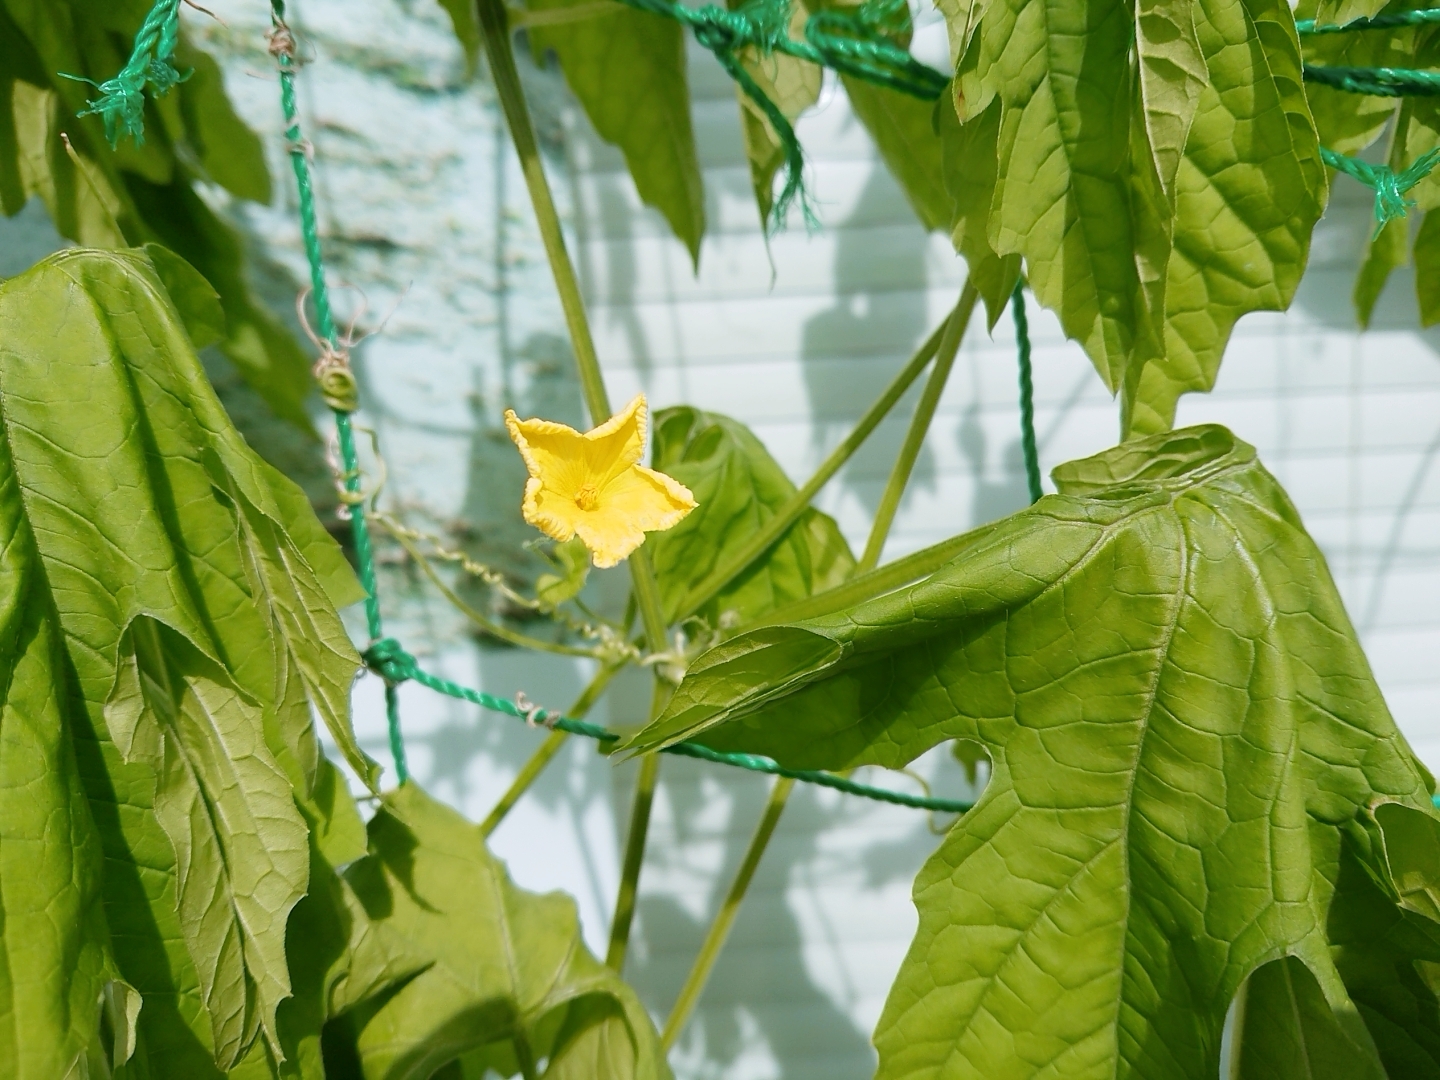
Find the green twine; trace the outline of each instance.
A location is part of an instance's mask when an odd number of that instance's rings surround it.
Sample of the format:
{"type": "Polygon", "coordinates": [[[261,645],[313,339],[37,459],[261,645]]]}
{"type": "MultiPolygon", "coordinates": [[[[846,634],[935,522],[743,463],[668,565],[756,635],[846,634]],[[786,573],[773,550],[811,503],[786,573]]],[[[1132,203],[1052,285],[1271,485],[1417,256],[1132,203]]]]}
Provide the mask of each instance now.
{"type": "Polygon", "coordinates": [[[1369,17],[1360,17],[1343,24],[1319,24],[1313,19],[1296,21],[1296,30],[1301,35],[1320,35],[1346,32],[1391,29],[1440,23],[1440,9],[1431,8],[1369,17]]]}
{"type": "Polygon", "coordinates": [[[1305,65],[1302,73],[1305,81],[1352,93],[1375,96],[1396,97],[1440,95],[1440,73],[1413,69],[1380,67],[1373,68],[1305,65]]]}
{"type": "MultiPolygon", "coordinates": [[[[285,135],[296,181],[301,232],[308,263],[319,334],[323,342],[328,344],[327,357],[333,360],[343,355],[330,303],[321,246],[307,144],[303,141],[295,89],[296,49],[294,37],[285,22],[284,0],[272,0],[272,27],[269,47],[279,66],[282,108],[286,125],[285,135]]],[[[364,602],[368,632],[372,642],[383,639],[383,623],[379,602],[371,538],[360,495],[362,479],[349,410],[333,407],[350,403],[327,394],[336,426],[338,447],[343,468],[342,479],[346,492],[356,498],[347,505],[360,581],[367,595],[364,602]]],[[[387,680],[385,692],[389,740],[398,780],[403,784],[409,776],[401,726],[397,683],[387,680]]],[[[336,371],[330,369],[326,374],[333,379],[336,371]]]]}
{"type": "Polygon", "coordinates": [[[135,37],[131,56],[122,70],[113,78],[98,84],[87,78],[61,73],[61,77],[94,85],[101,93],[78,116],[97,115],[102,118],[107,140],[114,149],[124,133],[130,135],[139,146],[143,144],[145,89],[149,85],[157,95],[162,95],[191,76],[192,71],[180,72],[174,67],[172,58],[179,34],[179,0],[158,0],[147,16],[135,37]]]}
{"type": "MultiPolygon", "coordinates": [[[[375,642],[364,654],[367,665],[390,685],[412,680],[436,692],[538,725],[610,743],[619,741],[620,736],[598,725],[557,715],[537,707],[524,707],[516,702],[471,689],[425,672],[411,655],[394,639],[386,638],[375,642]]],[[[793,779],[874,800],[907,807],[950,813],[964,813],[974,805],[970,802],[912,795],[856,783],[846,778],[825,771],[788,769],[765,756],[717,751],[693,742],[683,742],[665,748],[662,752],[793,779]]]]}
{"type": "Polygon", "coordinates": [[[1021,431],[1022,450],[1030,499],[1032,504],[1038,501],[1043,495],[1034,420],[1034,400],[1033,379],[1028,321],[1023,293],[1023,281],[1017,281],[1012,296],[1012,312],[1016,330],[1019,376],[1021,431]]]}
{"type": "Polygon", "coordinates": [[[731,11],[713,4],[695,9],[669,0],[621,0],[631,7],[678,21],[692,30],[698,43],[712,53],[750,101],[765,115],[780,143],[785,161],[785,183],[771,211],[770,228],[782,226],[791,207],[798,200],[809,227],[818,225],[803,183],[804,157],[792,124],[750,75],[737,54],[746,47],[754,47],[762,56],[779,52],[929,101],[938,100],[949,77],[915,60],[908,51],[888,39],[908,27],[908,8],[903,0],[869,0],[853,10],[821,12],[808,17],[802,42],[789,37],[790,0],[755,0],[731,11]]]}
{"type": "Polygon", "coordinates": [[[1321,147],[1320,154],[1325,164],[1348,175],[1373,189],[1375,193],[1374,212],[1377,222],[1375,237],[1392,219],[1405,217],[1409,208],[1417,204],[1405,197],[1406,193],[1427,176],[1440,161],[1440,149],[1435,149],[1423,155],[1398,174],[1388,166],[1368,163],[1321,147]]]}

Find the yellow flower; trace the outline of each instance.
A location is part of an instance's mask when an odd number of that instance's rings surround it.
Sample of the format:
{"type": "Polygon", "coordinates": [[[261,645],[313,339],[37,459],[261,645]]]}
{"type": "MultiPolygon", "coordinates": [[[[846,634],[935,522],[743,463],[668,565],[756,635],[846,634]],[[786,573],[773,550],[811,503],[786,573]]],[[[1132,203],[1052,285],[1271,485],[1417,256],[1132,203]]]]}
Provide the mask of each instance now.
{"type": "Polygon", "coordinates": [[[529,473],[522,506],[524,519],[561,543],[578,535],[591,553],[596,568],[614,567],[643,542],[645,531],[664,531],[679,523],[697,504],[691,492],[671,477],[640,465],[646,439],[647,409],[643,393],[607,422],[583,434],[565,425],[540,419],[519,420],[512,409],[505,412],[506,425],[524,460],[529,473]]]}

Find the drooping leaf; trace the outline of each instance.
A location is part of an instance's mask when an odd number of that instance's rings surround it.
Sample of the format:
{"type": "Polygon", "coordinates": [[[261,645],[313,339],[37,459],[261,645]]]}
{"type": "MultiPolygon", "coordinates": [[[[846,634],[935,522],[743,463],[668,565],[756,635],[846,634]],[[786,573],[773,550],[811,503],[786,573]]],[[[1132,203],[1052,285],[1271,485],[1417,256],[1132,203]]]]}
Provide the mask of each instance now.
{"type": "Polygon", "coordinates": [[[1232,1080],[1388,1080],[1373,1046],[1358,1043],[1344,1030],[1314,977],[1298,958],[1291,956],[1264,964],[1250,976],[1243,996],[1244,1010],[1237,1038],[1238,1057],[1232,1080]]]}
{"type": "MultiPolygon", "coordinates": [[[[687,486],[699,502],[695,511],[669,531],[653,534],[646,545],[651,550],[666,616],[673,619],[688,593],[750,538],[797,490],[755,435],[734,419],[688,407],[675,407],[655,414],[653,465],[687,486]]],[[[783,605],[840,584],[854,568],[856,562],[834,519],[813,508],[806,510],[766,554],[697,613],[714,629],[743,624],[783,605]]]]}
{"type": "Polygon", "coordinates": [[[954,201],[947,189],[942,159],[943,151],[935,121],[936,104],[846,75],[841,78],[855,114],[869,131],[886,166],[898,182],[923,225],[928,230],[947,229],[954,215],[954,201]]]}
{"type": "Polygon", "coordinates": [[[952,240],[956,249],[966,260],[970,279],[986,305],[987,327],[992,330],[1008,304],[1020,274],[1021,258],[1017,253],[1000,257],[990,243],[988,231],[990,209],[996,187],[996,143],[999,127],[1000,104],[994,100],[979,118],[961,126],[955,109],[949,101],[942,101],[939,110],[945,179],[954,204],[952,240]]]}
{"type": "MultiPolygon", "coordinates": [[[[1364,1067],[1341,1045],[1331,1045],[1339,1034],[1365,1058],[1383,1064],[1382,1076],[1433,1080],[1440,1075],[1440,1003],[1436,994],[1435,965],[1440,959],[1440,924],[1404,908],[1384,847],[1407,846],[1389,818],[1392,809],[1414,819],[1431,820],[1433,812],[1381,804],[1369,828],[1356,829],[1340,837],[1324,827],[1311,826],[1316,865],[1314,880],[1328,914],[1326,926],[1334,962],[1349,1000],[1347,1008],[1332,1009],[1331,1019],[1313,1008],[1297,1011],[1283,1000],[1269,1003],[1269,1016],[1249,1016],[1255,1008],[1255,975],[1244,999],[1245,1025],[1241,1040],[1242,1056],[1272,1061],[1272,1072],[1257,1072],[1244,1078],[1307,1076],[1274,1052],[1288,1041],[1315,1043],[1315,1075],[1374,1076],[1374,1065],[1364,1067]],[[1348,1069],[1323,1073],[1334,1064],[1348,1069]]],[[[1440,866],[1427,856],[1424,877],[1433,889],[1440,866]]],[[[1410,871],[1402,854],[1400,866],[1410,871]]]]}
{"type": "Polygon", "coordinates": [[[586,583],[591,565],[590,553],[584,542],[577,536],[564,543],[556,544],[550,557],[558,573],[541,574],[536,579],[535,586],[537,598],[546,604],[558,605],[579,595],[586,583]]]}
{"type": "MultiPolygon", "coordinates": [[[[750,45],[737,53],[737,58],[760,89],[791,123],[818,100],[823,80],[823,70],[815,64],[780,52],[763,55],[750,45]]],[[[742,135],[762,227],[768,225],[774,201],[774,179],[785,162],[784,149],[771,123],[762,110],[738,85],[736,93],[740,108],[742,135]]],[[[796,4],[791,11],[790,36],[799,39],[806,17],[804,6],[796,4]]],[[[743,0],[727,0],[730,10],[743,7],[743,0]]]]}
{"type": "Polygon", "coordinates": [[[1362,328],[1368,328],[1376,304],[1393,270],[1405,264],[1408,256],[1407,245],[1409,238],[1408,222],[1404,219],[1397,219],[1389,222],[1367,241],[1364,258],[1354,286],[1353,298],[1359,323],[1362,328]]]}
{"type": "MultiPolygon", "coordinates": [[[[947,187],[942,158],[942,148],[935,118],[936,104],[897,90],[842,73],[841,79],[855,115],[867,129],[888,171],[895,178],[926,230],[948,229],[953,216],[953,200],[947,187]]],[[[888,38],[895,44],[907,48],[911,37],[910,15],[903,5],[897,9],[898,20],[889,28],[888,38]]],[[[808,0],[803,6],[811,12],[858,7],[858,0],[808,0]]]]}
{"type": "Polygon", "coordinates": [[[1347,997],[1326,937],[1336,849],[1342,836],[1362,831],[1377,798],[1428,810],[1433,782],[1393,724],[1323,562],[1289,501],[1249,447],[1214,425],[1139,440],[1054,471],[1059,493],[975,536],[953,561],[929,579],[836,616],[745,633],[699,657],[663,715],[630,743],[645,751],[685,738],[766,754],[793,768],[900,767],[943,739],[971,738],[990,753],[993,774],[979,804],[956,825],[915,882],[921,924],[877,1031],[882,1077],[957,1076],[1115,1075],[1212,1080],[1218,1071],[1221,1029],[1233,994],[1255,967],[1289,953],[1303,959],[1334,1008],[1347,997]]]}
{"type": "Polygon", "coordinates": [[[1242,315],[1256,310],[1282,310],[1290,304],[1307,261],[1311,231],[1325,204],[1326,180],[1301,86],[1300,61],[1289,8],[1276,0],[1199,0],[1196,10],[1198,35],[1210,79],[1202,90],[1176,178],[1174,231],[1165,272],[1163,357],[1130,369],[1121,422],[1126,434],[1164,431],[1171,427],[1180,393],[1211,390],[1233,327],[1242,315]]]}
{"type": "Polygon", "coordinates": [[[308,360],[291,335],[253,299],[246,279],[244,254],[236,236],[195,193],[195,180],[211,180],[239,198],[268,202],[272,192],[261,143],[230,107],[215,60],[182,39],[176,53],[179,64],[193,73],[176,91],[153,102],[144,146],[126,141],[112,151],[97,117],[76,115],[86,107],[87,85],[61,76],[60,72],[101,82],[113,76],[125,62],[129,39],[149,10],[145,4],[96,5],[69,0],[43,4],[0,2],[0,211],[16,214],[31,196],[41,199],[59,234],[84,246],[118,248],[159,240],[201,272],[220,296],[226,326],[219,347],[276,414],[314,433],[304,402],[311,388],[308,360]]]}
{"type": "MultiPolygon", "coordinates": [[[[105,909],[112,920],[124,920],[143,894],[141,926],[170,930],[162,943],[143,940],[112,948],[93,926],[86,932],[141,994],[140,1044],[148,1044],[149,991],[180,994],[204,1020],[206,1041],[189,1032],[225,1069],[243,1059],[259,1030],[276,1049],[275,1008],[290,990],[283,949],[286,916],[307,887],[306,827],[294,801],[312,796],[317,758],[307,698],[362,776],[373,785],[377,767],[358,749],[348,723],[348,690],[359,663],[329,598],[357,590],[336,549],[321,558],[320,577],[305,555],[320,552],[320,528],[298,490],[258,459],[228,423],[157,272],[143,254],[76,250],[56,255],[0,286],[0,410],[17,566],[5,579],[31,590],[35,616],[51,619],[64,658],[9,686],[12,694],[46,691],[69,711],[53,731],[86,746],[83,793],[103,827],[105,909]],[[179,957],[196,983],[165,988],[179,957]],[[298,771],[293,782],[279,760],[283,753],[298,771]],[[126,953],[151,957],[131,971],[126,953]],[[155,960],[156,947],[167,952],[169,972],[155,960]]],[[[84,965],[60,965],[49,977],[63,987],[92,977],[84,965]]],[[[85,890],[85,873],[45,887],[85,890]]]]}
{"type": "Polygon", "coordinates": [[[1417,297],[1420,309],[1421,325],[1428,327],[1440,322],[1440,213],[1432,210],[1425,214],[1415,237],[1413,252],[1417,297]]]}
{"type": "MultiPolygon", "coordinates": [[[[1083,344],[1107,385],[1122,395],[1122,430],[1126,435],[1169,429],[1180,392],[1209,388],[1233,324],[1246,311],[1286,307],[1305,263],[1310,232],[1324,204],[1325,179],[1302,87],[1299,48],[1289,8],[1275,0],[1211,0],[1132,6],[1106,0],[1059,6],[1040,0],[958,4],[946,8],[953,43],[962,52],[952,96],[961,127],[946,140],[970,152],[946,164],[958,202],[954,238],[974,269],[989,257],[1024,256],[1026,277],[1040,302],[1058,313],[1066,334],[1083,344]],[[976,158],[989,150],[993,127],[995,171],[976,158]]],[[[986,291],[992,317],[996,314],[993,288],[986,291]]]]}
{"type": "MultiPolygon", "coordinates": [[[[530,40],[537,57],[553,50],[569,85],[600,137],[621,149],[642,201],[660,211],[697,263],[705,224],[704,192],[692,128],[683,31],[678,21],[616,4],[615,9],[574,21],[530,26],[530,40]]],[[[589,0],[527,0],[528,12],[561,12],[589,0]]]]}
{"type": "Polygon", "coordinates": [[[487,1066],[506,1076],[516,1072],[517,1041],[533,1061],[549,1060],[544,1076],[558,1080],[667,1080],[669,1074],[654,1026],[631,990],[612,972],[589,954],[580,938],[574,902],[560,894],[534,895],[517,888],[485,846],[478,828],[409,783],[388,794],[369,827],[372,856],[352,866],[344,876],[379,934],[403,940],[408,955],[424,957],[429,965],[404,984],[356,1007],[353,1022],[355,1056],[365,1080],[425,1080],[463,1056],[466,1075],[483,1076],[487,1066]]]}

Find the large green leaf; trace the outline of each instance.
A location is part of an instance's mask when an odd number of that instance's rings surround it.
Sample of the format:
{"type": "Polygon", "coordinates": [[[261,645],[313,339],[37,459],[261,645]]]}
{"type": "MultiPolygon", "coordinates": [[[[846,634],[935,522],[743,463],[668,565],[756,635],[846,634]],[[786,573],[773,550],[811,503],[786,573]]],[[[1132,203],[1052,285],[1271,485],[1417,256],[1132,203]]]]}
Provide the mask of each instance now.
{"type": "Polygon", "coordinates": [[[1173,236],[1165,274],[1164,356],[1128,369],[1121,419],[1126,433],[1164,431],[1172,426],[1178,397],[1184,392],[1211,390],[1235,322],[1247,312],[1287,308],[1307,262],[1311,232],[1325,204],[1326,181],[1300,81],[1300,65],[1289,8],[1278,0],[1197,0],[1197,30],[1209,81],[1200,93],[1175,180],[1173,236]]]}
{"type": "Polygon", "coordinates": [[[1169,428],[1179,393],[1209,387],[1234,323],[1246,311],[1286,307],[1305,263],[1310,232],[1323,206],[1325,179],[1301,83],[1299,46],[1289,8],[1276,0],[1187,0],[1183,3],[1126,5],[1116,0],[1063,4],[1045,0],[980,0],[946,6],[952,42],[963,51],[952,99],[962,130],[979,125],[964,148],[996,155],[993,181],[987,163],[952,153],[946,164],[957,199],[954,237],[975,271],[989,258],[1023,255],[1028,281],[1041,302],[1058,313],[1065,332],[1084,346],[1108,386],[1122,394],[1122,427],[1127,435],[1169,428]],[[972,183],[993,189],[988,199],[978,199],[972,183]]]}
{"type": "Polygon", "coordinates": [[[536,895],[518,889],[486,847],[478,828],[409,783],[389,793],[369,827],[371,855],[344,873],[374,933],[400,943],[388,954],[422,958],[428,966],[398,987],[376,976],[383,966],[370,962],[363,970],[379,995],[352,994],[350,1024],[354,1060],[365,1080],[426,1080],[449,1064],[453,1075],[483,1077],[489,1067],[504,1076],[517,1072],[517,1053],[528,1053],[532,1062],[549,1061],[543,1075],[553,1080],[665,1080],[670,1076],[652,1023],[632,991],[614,973],[589,954],[581,940],[574,902],[560,894],[536,895]]]}
{"type": "MultiPolygon", "coordinates": [[[[652,535],[649,541],[665,612],[672,621],[688,593],[757,532],[796,491],[795,486],[753,433],[734,419],[685,406],[656,413],[653,458],[654,467],[676,478],[695,494],[699,507],[673,529],[652,535]]],[[[714,629],[739,626],[789,603],[840,584],[852,572],[856,562],[832,517],[810,507],[768,551],[697,613],[714,629]]]]}
{"type": "MultiPolygon", "coordinates": [[[[348,691],[359,662],[333,607],[357,599],[359,586],[297,489],[254,455],[225,418],[158,275],[144,254],[76,251],[55,255],[0,287],[0,425],[7,552],[4,595],[26,602],[6,627],[34,643],[21,653],[33,664],[6,681],[6,707],[41,722],[32,700],[51,703],[43,734],[58,756],[50,774],[74,810],[84,799],[90,824],[74,826],[74,872],[35,874],[32,887],[82,905],[64,921],[77,961],[46,965],[11,960],[5,974],[98,1001],[95,979],[116,974],[161,1004],[140,1010],[140,1037],[161,1058],[169,1041],[202,1047],[225,1069],[243,1058],[260,1030],[276,1049],[275,1008],[290,990],[283,949],[286,918],[307,887],[307,827],[296,805],[324,795],[309,709],[318,711],[355,768],[373,785],[377,769],[357,747],[348,724],[348,691]],[[102,932],[97,896],[110,922],[128,926],[122,939],[102,932]],[[165,1022],[166,1010],[181,1010],[179,1027],[165,1022]]],[[[95,1023],[97,1011],[70,1009],[72,1030],[27,1034],[22,1053],[71,1053],[78,1028],[95,1023]]],[[[26,929],[7,909],[4,944],[12,953],[26,941],[26,929]]],[[[0,834],[4,857],[25,858],[23,830],[0,834]]],[[[23,795],[23,769],[7,789],[23,795]]]]}
{"type": "Polygon", "coordinates": [[[954,202],[952,237],[955,248],[966,259],[970,282],[974,284],[986,307],[988,328],[992,330],[1008,303],[1020,274],[1021,258],[1015,254],[1000,257],[992,247],[986,225],[996,185],[996,142],[999,130],[1000,104],[994,100],[981,116],[962,126],[954,109],[943,103],[939,110],[945,179],[954,202]]]}
{"type": "Polygon", "coordinates": [[[921,924],[877,1031],[882,1077],[972,1075],[993,1078],[1065,1075],[1214,1079],[1225,1012],[1245,977],[1261,964],[1292,954],[1304,961],[1338,1015],[1350,1007],[1326,930],[1341,837],[1372,844],[1375,800],[1401,801],[1428,814],[1433,781],[1394,726],[1320,555],[1287,497],[1245,444],[1214,425],[1139,440],[1054,471],[1060,492],[976,536],[933,577],[840,615],[745,633],[699,657],[662,716],[631,742],[640,751],[695,737],[720,749],[746,748],[798,768],[900,767],[940,741],[962,737],[983,745],[994,772],[979,804],[958,822],[915,882],[921,924]]]}
{"type": "MultiPolygon", "coordinates": [[[[616,4],[612,11],[593,13],[575,21],[530,26],[530,40],[537,56],[553,50],[568,84],[600,136],[621,149],[642,200],[660,211],[696,262],[705,228],[704,192],[691,121],[683,29],[677,21],[616,4]]],[[[528,0],[527,10],[537,13],[555,13],[586,4],[589,0],[528,0]]]]}
{"type": "Polygon", "coordinates": [[[158,240],[175,249],[202,272],[219,294],[226,319],[220,349],[276,413],[307,431],[314,431],[304,404],[311,387],[308,360],[291,335],[253,299],[246,278],[244,254],[237,237],[195,193],[196,180],[211,180],[239,198],[268,202],[272,192],[261,143],[230,107],[215,60],[181,39],[176,62],[193,73],[176,91],[152,103],[143,147],[125,141],[114,151],[106,145],[98,118],[78,116],[93,90],[59,73],[102,81],[113,76],[125,62],[130,37],[148,11],[148,4],[97,5],[76,0],[39,4],[0,0],[0,211],[14,215],[32,195],[43,202],[60,234],[85,246],[116,248],[158,240]]]}

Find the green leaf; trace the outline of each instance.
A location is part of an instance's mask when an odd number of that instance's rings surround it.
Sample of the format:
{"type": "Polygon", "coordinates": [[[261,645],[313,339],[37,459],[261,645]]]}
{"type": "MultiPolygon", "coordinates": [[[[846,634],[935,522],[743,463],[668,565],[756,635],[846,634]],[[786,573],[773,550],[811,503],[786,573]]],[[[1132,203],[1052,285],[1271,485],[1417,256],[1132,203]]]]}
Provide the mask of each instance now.
{"type": "Polygon", "coordinates": [[[1262,965],[1250,977],[1243,995],[1242,1023],[1238,1032],[1238,1062],[1233,1074],[1234,1080],[1386,1080],[1386,1074],[1368,1038],[1359,1044],[1343,1028],[1312,974],[1298,958],[1291,956],[1262,965]]]}
{"type": "Polygon", "coordinates": [[[1176,179],[1174,231],[1166,271],[1164,357],[1128,368],[1122,426],[1128,434],[1169,430],[1180,394],[1211,389],[1235,322],[1250,311],[1286,309],[1307,263],[1311,231],[1326,202],[1326,180],[1301,86],[1301,66],[1289,8],[1279,0],[1198,0],[1197,30],[1210,81],[1201,93],[1176,179]]]}
{"type": "Polygon", "coordinates": [[[238,198],[268,206],[273,195],[263,144],[258,136],[239,118],[225,93],[223,79],[218,63],[209,55],[182,38],[175,53],[177,66],[191,73],[179,88],[178,99],[185,137],[205,178],[219,185],[238,198]]]}
{"type": "Polygon", "coordinates": [[[936,126],[936,105],[893,89],[874,85],[843,74],[841,78],[855,114],[870,133],[887,168],[899,183],[912,207],[927,231],[948,228],[954,216],[954,202],[947,188],[942,158],[943,150],[936,126]]]}
{"type": "MultiPolygon", "coordinates": [[[[1375,828],[1354,828],[1342,837],[1317,835],[1312,824],[1316,862],[1315,884],[1328,898],[1327,930],[1335,967],[1341,977],[1349,1002],[1331,1003],[1336,1022],[1345,1029],[1348,1041],[1358,1046],[1372,1045],[1389,1077],[1425,1080],[1440,1078],[1440,1004],[1436,995],[1435,965],[1440,961],[1440,927],[1428,918],[1404,909],[1397,901],[1398,891],[1375,839],[1375,828]]],[[[1255,1024],[1253,1034],[1258,1045],[1275,1041],[1277,1033],[1255,1024]]],[[[1422,816],[1422,812],[1403,807],[1404,815],[1422,816]]]]}
{"type": "Polygon", "coordinates": [[[1440,213],[1432,210],[1426,213],[1416,234],[1413,251],[1417,297],[1419,305],[1422,326],[1428,327],[1440,322],[1440,213]]]}
{"type": "MultiPolygon", "coordinates": [[[[256,457],[225,418],[153,265],[143,254],[74,251],[56,255],[0,286],[0,409],[17,560],[7,578],[40,590],[31,607],[53,622],[66,658],[9,685],[12,693],[29,693],[73,685],[72,716],[53,724],[56,735],[82,724],[112,737],[123,761],[91,750],[85,788],[93,814],[119,798],[153,811],[174,854],[157,855],[148,825],[106,860],[107,911],[112,919],[129,916],[108,900],[111,874],[126,875],[131,843],[147,849],[142,866],[173,874],[170,945],[194,972],[208,1037],[222,1069],[240,1061],[260,1029],[275,1048],[274,1010],[290,989],[282,952],[286,917],[307,886],[306,828],[277,754],[281,748],[297,763],[302,799],[313,791],[316,751],[307,698],[363,777],[373,785],[377,767],[358,749],[348,723],[348,690],[359,663],[321,581],[287,530],[304,496],[256,457]]],[[[119,974],[142,994],[141,1033],[146,1027],[155,962],[134,973],[121,961],[119,974]]],[[[68,986],[91,977],[80,963],[73,974],[49,976],[68,986]]],[[[317,550],[319,527],[309,515],[307,549],[317,550]]],[[[86,940],[107,940],[92,927],[86,940]]]]}
{"type": "Polygon", "coordinates": [[[994,100],[980,116],[962,126],[952,101],[943,98],[938,108],[946,185],[955,205],[951,236],[956,250],[965,258],[971,280],[986,306],[988,329],[992,330],[1009,303],[1021,270],[1021,257],[1016,254],[1000,257],[990,243],[988,228],[997,175],[996,151],[1001,104],[994,100]]]}
{"type": "MultiPolygon", "coordinates": [[[[1289,8],[1277,0],[1203,0],[1129,7],[1116,0],[1057,6],[1042,0],[1006,4],[957,3],[946,9],[953,45],[963,47],[953,95],[961,128],[945,138],[967,152],[947,165],[958,203],[954,238],[974,269],[988,259],[1024,255],[1027,279],[1040,302],[1058,313],[1065,334],[1083,344],[1106,384],[1122,395],[1122,431],[1128,435],[1169,429],[1179,393],[1209,388],[1234,323],[1244,312],[1287,306],[1306,260],[1310,231],[1323,206],[1326,183],[1301,82],[1299,46],[1289,8]],[[992,182],[987,160],[993,127],[995,172],[992,182]]],[[[994,268],[985,274],[991,317],[997,314],[994,268]]]]}
{"type": "Polygon", "coordinates": [[[225,331],[225,319],[218,295],[208,281],[188,263],[160,244],[144,244],[144,250],[172,303],[180,315],[194,348],[201,349],[223,338],[225,331]]]}
{"type": "Polygon", "coordinates": [[[473,71],[477,63],[483,41],[474,6],[474,0],[437,0],[451,20],[452,27],[464,53],[468,68],[473,71]]]}
{"type": "Polygon", "coordinates": [[[1209,1080],[1217,1076],[1221,1029],[1232,997],[1251,970],[1284,954],[1300,956],[1334,1005],[1346,997],[1327,940],[1327,903],[1334,887],[1319,879],[1342,835],[1357,831],[1377,798],[1428,808],[1432,782],[1392,722],[1319,552],[1284,493],[1245,444],[1212,425],[1139,440],[1054,471],[1059,493],[996,525],[930,578],[839,615],[742,634],[696,659],[663,715],[628,744],[640,752],[698,736],[709,746],[763,753],[792,768],[901,767],[938,742],[962,737],[982,744],[994,766],[981,802],[956,825],[914,884],[921,924],[876,1033],[883,1078],[960,1073],[979,1076],[1118,1075],[1209,1080]]]}
{"type": "MultiPolygon", "coordinates": [[[[553,50],[569,85],[600,137],[621,149],[643,203],[658,209],[698,264],[700,243],[705,229],[704,193],[692,127],[686,70],[684,32],[678,21],[618,5],[612,10],[570,22],[534,24],[528,30],[536,57],[553,50]]],[[[534,13],[562,12],[591,0],[529,0],[525,10],[534,13]]]]}
{"type": "Polygon", "coordinates": [[[1393,219],[1368,240],[1364,257],[1355,285],[1353,296],[1359,322],[1362,328],[1369,328],[1375,306],[1393,270],[1406,264],[1408,254],[1406,249],[1409,236],[1409,224],[1406,218],[1393,219]]]}
{"type": "Polygon", "coordinates": [[[652,1023],[632,991],[614,973],[591,956],[581,941],[574,902],[561,894],[533,895],[512,885],[503,867],[486,849],[478,828],[409,783],[389,793],[369,827],[372,856],[351,867],[345,876],[370,918],[385,935],[402,938],[410,955],[426,957],[430,965],[410,980],[355,1010],[356,1051],[365,1080],[424,1080],[463,1055],[468,1075],[482,1076],[487,1066],[506,1076],[514,1073],[517,1040],[535,1061],[549,1059],[545,1075],[552,1080],[665,1080],[670,1076],[652,1023]]]}
{"type": "MultiPolygon", "coordinates": [[[[797,489],[761,443],[743,424],[724,416],[678,406],[655,414],[653,466],[685,484],[695,496],[699,506],[676,527],[648,538],[664,608],[670,619],[689,593],[784,505],[797,489]]],[[[784,605],[842,583],[854,568],[856,562],[832,517],[812,508],[804,512],[771,549],[697,613],[713,630],[741,625],[784,605]]]]}
{"type": "Polygon", "coordinates": [[[586,583],[591,563],[590,554],[583,541],[577,536],[569,541],[555,545],[550,558],[560,573],[538,575],[535,584],[537,599],[554,607],[579,595],[586,583]]]}
{"type": "Polygon", "coordinates": [[[308,360],[291,335],[253,300],[247,281],[244,254],[236,236],[194,192],[196,179],[212,180],[238,197],[268,202],[272,191],[260,140],[239,120],[225,96],[218,66],[208,55],[182,41],[177,55],[194,73],[176,92],[154,102],[152,112],[163,122],[150,124],[143,148],[127,142],[112,152],[95,117],[78,117],[90,88],[57,75],[60,71],[99,82],[112,77],[125,61],[128,39],[148,11],[147,5],[94,5],[65,0],[44,4],[0,2],[0,210],[13,215],[33,196],[42,199],[59,234],[86,247],[121,248],[158,240],[196,268],[219,294],[226,321],[220,348],[277,415],[314,434],[304,403],[312,387],[308,360]]]}

